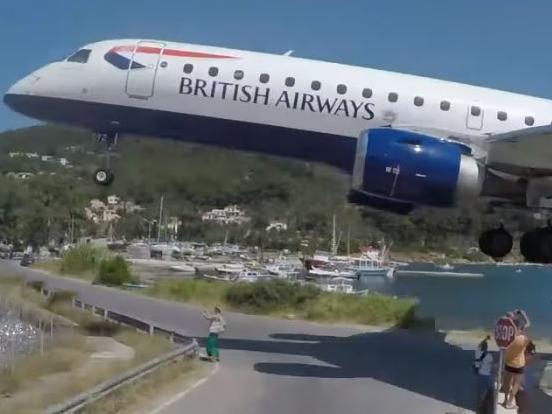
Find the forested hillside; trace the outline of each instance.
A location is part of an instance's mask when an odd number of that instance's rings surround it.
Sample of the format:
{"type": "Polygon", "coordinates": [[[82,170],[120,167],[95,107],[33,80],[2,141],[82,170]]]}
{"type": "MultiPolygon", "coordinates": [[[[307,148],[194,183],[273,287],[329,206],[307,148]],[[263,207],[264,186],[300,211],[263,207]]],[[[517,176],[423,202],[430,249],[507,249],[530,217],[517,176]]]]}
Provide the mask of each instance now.
{"type": "MultiPolygon", "coordinates": [[[[176,216],[182,220],[179,237],[183,240],[222,240],[227,232],[231,241],[263,246],[298,248],[301,241],[307,241],[310,249],[329,249],[332,215],[336,215],[340,249],[344,252],[348,233],[351,249],[384,239],[396,249],[419,251],[434,250],[462,256],[468,247],[475,246],[478,234],[483,227],[498,222],[497,215],[484,214],[483,206],[474,205],[468,210],[457,211],[421,210],[405,217],[347,204],[346,199],[350,178],[331,168],[321,165],[171,141],[138,137],[122,137],[112,164],[117,179],[110,189],[98,187],[91,180],[92,171],[103,162],[95,151],[96,143],[88,132],[49,126],[41,126],[0,134],[0,231],[3,238],[41,244],[53,239],[67,238],[72,222],[76,235],[99,235],[106,230],[85,221],[84,208],[92,198],[104,199],[109,194],[115,194],[147,208],[140,216],[147,218],[156,218],[160,195],[164,194],[166,216],[176,216]],[[237,203],[253,218],[248,225],[226,229],[202,223],[199,214],[214,207],[222,207],[237,203]],[[10,157],[9,152],[26,152],[67,158],[74,167],[70,168],[21,156],[10,157]],[[266,234],[264,230],[269,220],[283,220],[290,226],[286,232],[266,234]],[[24,181],[8,177],[8,172],[33,172],[35,176],[24,181]]],[[[116,236],[129,238],[144,236],[148,226],[137,214],[125,216],[115,227],[116,236]]],[[[526,227],[529,219],[511,211],[506,221],[513,230],[526,227]]]]}

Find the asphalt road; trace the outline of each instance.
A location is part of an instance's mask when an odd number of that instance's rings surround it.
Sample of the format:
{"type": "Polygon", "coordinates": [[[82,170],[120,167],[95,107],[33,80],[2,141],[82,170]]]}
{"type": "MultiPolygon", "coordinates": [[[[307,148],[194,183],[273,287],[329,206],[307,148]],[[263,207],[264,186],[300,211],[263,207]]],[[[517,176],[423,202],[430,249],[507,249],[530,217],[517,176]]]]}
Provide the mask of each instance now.
{"type": "MultiPolygon", "coordinates": [[[[445,343],[443,337],[436,334],[413,334],[398,330],[379,332],[365,332],[353,328],[326,326],[299,321],[292,321],[227,313],[228,329],[221,342],[222,350],[220,368],[206,383],[162,410],[161,414],[193,413],[197,412],[210,414],[309,413],[439,414],[472,412],[475,384],[470,369],[473,352],[445,343]]],[[[45,280],[50,287],[75,291],[86,302],[143,318],[190,336],[203,337],[208,326],[201,316],[198,308],[144,297],[82,282],[48,275],[21,267],[12,262],[0,261],[0,275],[18,273],[28,278],[45,280]]]]}

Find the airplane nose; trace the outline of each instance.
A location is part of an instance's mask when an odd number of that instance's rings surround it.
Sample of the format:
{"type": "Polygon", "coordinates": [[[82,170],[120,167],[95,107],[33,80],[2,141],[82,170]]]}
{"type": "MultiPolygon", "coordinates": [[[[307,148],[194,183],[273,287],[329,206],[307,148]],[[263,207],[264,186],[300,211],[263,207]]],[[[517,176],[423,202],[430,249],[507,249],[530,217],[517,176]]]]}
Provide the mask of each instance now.
{"type": "Polygon", "coordinates": [[[39,78],[35,76],[31,75],[24,78],[18,81],[9,88],[4,94],[3,99],[4,104],[11,108],[13,110],[20,113],[24,113],[26,111],[24,109],[25,103],[32,94],[32,87],[33,83],[37,82],[39,78]]]}

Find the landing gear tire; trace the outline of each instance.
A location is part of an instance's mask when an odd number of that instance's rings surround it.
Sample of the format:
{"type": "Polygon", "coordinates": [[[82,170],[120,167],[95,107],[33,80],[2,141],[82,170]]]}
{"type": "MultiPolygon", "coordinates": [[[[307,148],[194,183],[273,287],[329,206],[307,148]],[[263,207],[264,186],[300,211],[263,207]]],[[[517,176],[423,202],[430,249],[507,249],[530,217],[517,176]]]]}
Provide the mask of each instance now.
{"type": "Polygon", "coordinates": [[[114,179],[114,175],[109,169],[99,168],[94,173],[93,179],[96,184],[104,186],[109,186],[113,183],[114,179]]]}
{"type": "Polygon", "coordinates": [[[485,254],[495,259],[499,259],[504,257],[512,250],[513,244],[513,237],[503,228],[497,229],[487,231],[482,234],[479,239],[479,246],[481,251],[485,254]]]}
{"type": "Polygon", "coordinates": [[[525,233],[520,240],[520,252],[528,262],[537,263],[552,263],[552,227],[547,227],[545,228],[536,229],[525,233]]]}
{"type": "Polygon", "coordinates": [[[112,149],[116,146],[117,142],[118,142],[119,134],[115,132],[109,133],[100,133],[96,134],[96,139],[98,144],[105,146],[105,162],[104,167],[96,170],[93,177],[94,181],[97,185],[105,186],[109,186],[113,183],[114,179],[114,175],[110,169],[110,161],[112,149]]]}

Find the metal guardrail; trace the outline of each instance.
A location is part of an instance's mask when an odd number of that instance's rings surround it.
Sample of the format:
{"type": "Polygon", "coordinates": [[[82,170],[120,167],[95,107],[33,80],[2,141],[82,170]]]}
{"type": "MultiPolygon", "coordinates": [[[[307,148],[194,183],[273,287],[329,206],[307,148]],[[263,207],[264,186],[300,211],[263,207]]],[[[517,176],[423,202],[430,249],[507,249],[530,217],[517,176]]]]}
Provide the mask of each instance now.
{"type": "MultiPolygon", "coordinates": [[[[69,414],[76,413],[90,404],[115,391],[121,387],[132,383],[155,370],[165,363],[174,359],[185,356],[190,357],[197,355],[199,351],[199,346],[195,338],[191,338],[153,322],[137,318],[101,307],[86,303],[79,299],[73,298],[73,306],[91,312],[104,319],[115,323],[133,327],[150,335],[161,334],[174,343],[183,344],[178,348],[104,382],[64,402],[47,408],[45,414],[69,414]]],[[[40,290],[46,297],[54,292],[43,288],[40,290]]]]}
{"type": "Polygon", "coordinates": [[[124,386],[131,384],[144,376],[154,371],[164,363],[176,358],[183,356],[191,356],[196,354],[198,350],[198,345],[195,339],[190,344],[170,352],[162,356],[149,361],[135,368],[102,383],[89,390],[82,393],[69,400],[57,405],[50,407],[46,410],[46,414],[71,414],[76,413],[92,403],[97,401],[124,386]]]}

